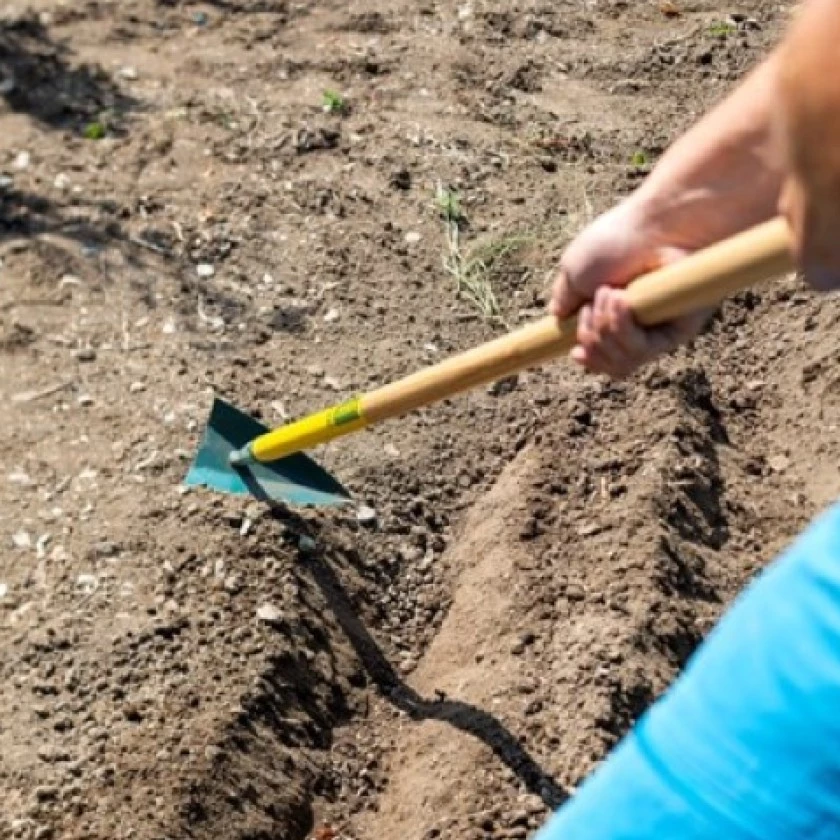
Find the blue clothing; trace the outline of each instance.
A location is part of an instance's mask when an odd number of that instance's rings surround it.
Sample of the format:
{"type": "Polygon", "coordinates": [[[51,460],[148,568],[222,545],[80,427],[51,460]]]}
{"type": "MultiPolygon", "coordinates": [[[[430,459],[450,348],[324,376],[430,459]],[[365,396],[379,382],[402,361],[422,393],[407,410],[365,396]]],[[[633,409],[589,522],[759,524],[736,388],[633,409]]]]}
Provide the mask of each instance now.
{"type": "Polygon", "coordinates": [[[700,647],[680,677],[571,799],[544,827],[535,840],[791,840],[840,838],[840,503],[827,511],[778,559],[751,583],[700,647]]]}

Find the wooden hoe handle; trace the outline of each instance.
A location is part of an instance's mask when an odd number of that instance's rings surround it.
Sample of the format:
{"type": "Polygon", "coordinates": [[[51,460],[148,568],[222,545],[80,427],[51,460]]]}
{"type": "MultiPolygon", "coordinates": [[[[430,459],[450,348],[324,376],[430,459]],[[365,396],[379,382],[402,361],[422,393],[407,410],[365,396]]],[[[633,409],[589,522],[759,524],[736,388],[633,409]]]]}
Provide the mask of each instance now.
{"type": "MultiPolygon", "coordinates": [[[[356,398],[260,436],[235,456],[237,464],[248,460],[271,461],[317,445],[373,424],[414,410],[544,362],[570,350],[576,342],[576,317],[561,321],[548,316],[523,328],[356,398]]],[[[635,317],[642,325],[653,326],[720,303],[729,295],[793,269],[788,225],[779,217],[635,280],[628,288],[629,301],[635,317]]]]}

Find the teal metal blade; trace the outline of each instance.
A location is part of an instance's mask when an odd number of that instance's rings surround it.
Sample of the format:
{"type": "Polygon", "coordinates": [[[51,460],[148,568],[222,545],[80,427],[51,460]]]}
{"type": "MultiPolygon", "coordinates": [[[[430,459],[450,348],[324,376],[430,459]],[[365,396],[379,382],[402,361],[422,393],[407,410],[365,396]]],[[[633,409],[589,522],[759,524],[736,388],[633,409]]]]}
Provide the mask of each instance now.
{"type": "Polygon", "coordinates": [[[309,458],[301,453],[269,463],[255,463],[233,468],[229,462],[230,453],[239,449],[268,430],[264,425],[221,399],[215,399],[201,445],[185,479],[187,486],[204,486],[225,493],[239,495],[252,495],[263,501],[284,503],[291,506],[332,506],[348,503],[351,495],[339,482],[309,458]]]}

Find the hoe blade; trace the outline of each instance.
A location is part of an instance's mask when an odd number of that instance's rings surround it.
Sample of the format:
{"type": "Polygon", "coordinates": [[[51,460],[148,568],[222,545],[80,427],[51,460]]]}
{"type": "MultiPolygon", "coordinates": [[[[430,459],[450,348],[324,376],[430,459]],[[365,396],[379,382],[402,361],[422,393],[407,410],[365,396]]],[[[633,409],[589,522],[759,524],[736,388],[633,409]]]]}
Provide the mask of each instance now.
{"type": "Polygon", "coordinates": [[[229,464],[229,455],[268,430],[266,426],[221,399],[215,399],[201,445],[184,482],[190,486],[204,486],[220,492],[238,495],[251,495],[262,501],[285,504],[291,506],[333,506],[347,503],[351,500],[348,491],[333,477],[305,455],[299,453],[270,463],[254,463],[235,468],[229,464]]]}

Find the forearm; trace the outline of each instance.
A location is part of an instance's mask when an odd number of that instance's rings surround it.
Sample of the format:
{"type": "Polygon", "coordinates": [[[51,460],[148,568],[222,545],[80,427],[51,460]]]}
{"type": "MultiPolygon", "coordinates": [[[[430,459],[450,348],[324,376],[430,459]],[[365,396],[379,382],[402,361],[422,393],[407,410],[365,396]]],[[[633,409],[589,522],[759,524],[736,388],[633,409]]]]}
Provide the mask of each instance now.
{"type": "Polygon", "coordinates": [[[839,197],[840,177],[840,76],[837,65],[840,58],[840,0],[811,0],[801,13],[780,51],[779,70],[781,138],[788,162],[797,175],[804,177],[815,190],[831,189],[839,197]]]}
{"type": "Polygon", "coordinates": [[[668,220],[668,229],[692,228],[692,220],[703,218],[704,233],[710,242],[727,237],[775,215],[784,176],[784,157],[775,129],[780,59],[777,51],[750,73],[737,89],[671,146],[637,193],[650,213],[668,220]]]}

